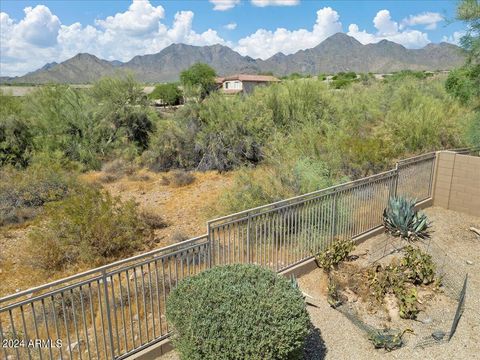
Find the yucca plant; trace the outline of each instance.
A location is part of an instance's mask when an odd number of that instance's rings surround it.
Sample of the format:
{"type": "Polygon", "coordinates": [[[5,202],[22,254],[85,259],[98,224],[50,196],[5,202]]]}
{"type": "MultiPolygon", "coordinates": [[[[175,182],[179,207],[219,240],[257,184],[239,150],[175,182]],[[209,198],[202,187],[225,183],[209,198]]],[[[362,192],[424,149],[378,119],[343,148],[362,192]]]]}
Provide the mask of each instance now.
{"type": "Polygon", "coordinates": [[[424,239],[429,237],[429,232],[430,224],[427,217],[424,213],[418,212],[415,208],[415,200],[407,199],[403,197],[399,197],[395,198],[390,198],[388,206],[384,211],[383,215],[384,225],[387,231],[394,236],[398,236],[409,241],[420,239],[424,239]]]}

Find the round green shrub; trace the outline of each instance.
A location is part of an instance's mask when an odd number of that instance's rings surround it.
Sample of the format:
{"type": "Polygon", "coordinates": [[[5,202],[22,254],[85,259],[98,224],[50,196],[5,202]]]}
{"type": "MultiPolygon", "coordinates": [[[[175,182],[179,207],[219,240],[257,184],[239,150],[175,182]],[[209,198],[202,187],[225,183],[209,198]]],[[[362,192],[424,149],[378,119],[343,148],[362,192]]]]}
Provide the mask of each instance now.
{"type": "Polygon", "coordinates": [[[253,265],[237,264],[213,268],[180,282],[177,288],[173,290],[167,301],[167,318],[174,328],[174,344],[183,359],[297,359],[302,357],[304,341],[309,331],[309,318],[301,292],[287,279],[267,269],[253,265]]]}

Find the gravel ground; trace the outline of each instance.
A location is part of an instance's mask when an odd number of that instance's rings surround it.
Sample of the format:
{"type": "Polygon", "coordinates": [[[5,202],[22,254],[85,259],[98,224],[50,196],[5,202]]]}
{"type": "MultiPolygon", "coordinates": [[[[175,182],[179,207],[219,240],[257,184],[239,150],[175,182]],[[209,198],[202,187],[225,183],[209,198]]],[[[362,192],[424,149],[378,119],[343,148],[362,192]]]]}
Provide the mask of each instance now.
{"type": "MultiPolygon", "coordinates": [[[[317,307],[308,306],[308,309],[314,329],[307,343],[306,350],[306,360],[329,359],[351,359],[360,360],[383,359],[480,359],[480,277],[480,238],[467,229],[472,226],[480,229],[480,218],[474,217],[444,209],[433,207],[424,211],[433,223],[432,241],[439,246],[449,250],[451,265],[459,271],[469,273],[465,310],[458,326],[456,333],[450,342],[423,348],[412,348],[420,339],[415,334],[405,334],[404,338],[408,346],[391,352],[387,352],[383,350],[375,350],[363,331],[356,327],[353,323],[327,303],[320,281],[322,270],[318,269],[298,279],[299,284],[303,291],[312,296],[317,307]]],[[[386,235],[380,235],[367,241],[356,250],[363,251],[375,246],[376,242],[384,241],[386,235]]],[[[173,351],[161,357],[162,360],[176,360],[180,357],[173,351]]]]}

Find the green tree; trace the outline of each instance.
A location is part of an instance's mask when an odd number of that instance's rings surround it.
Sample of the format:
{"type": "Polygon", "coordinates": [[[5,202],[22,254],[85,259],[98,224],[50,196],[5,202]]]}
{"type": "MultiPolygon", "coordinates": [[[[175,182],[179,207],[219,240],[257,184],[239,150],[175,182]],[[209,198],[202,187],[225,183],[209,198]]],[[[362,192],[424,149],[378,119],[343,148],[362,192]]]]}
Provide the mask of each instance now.
{"type": "Polygon", "coordinates": [[[178,105],[182,96],[182,92],[175,83],[167,83],[165,84],[160,84],[156,86],[152,93],[149,94],[148,98],[155,100],[161,100],[167,105],[178,105]]]}
{"type": "Polygon", "coordinates": [[[203,98],[207,95],[214,89],[215,85],[215,79],[216,73],[214,69],[208,65],[203,63],[196,63],[186,70],[181,72],[180,78],[182,85],[186,88],[198,88],[200,97],[203,98]]]}
{"type": "Polygon", "coordinates": [[[476,0],[462,0],[457,7],[457,19],[466,23],[467,25],[467,32],[461,39],[461,45],[468,53],[468,63],[480,64],[480,3],[476,0]]]}
{"type": "Polygon", "coordinates": [[[95,116],[100,123],[104,123],[111,128],[109,142],[120,141],[125,138],[129,142],[135,144],[142,152],[148,145],[149,139],[149,135],[153,129],[153,119],[155,115],[149,110],[147,98],[140,83],[136,82],[131,73],[121,77],[107,77],[103,78],[93,85],[91,94],[96,104],[95,116]]]}

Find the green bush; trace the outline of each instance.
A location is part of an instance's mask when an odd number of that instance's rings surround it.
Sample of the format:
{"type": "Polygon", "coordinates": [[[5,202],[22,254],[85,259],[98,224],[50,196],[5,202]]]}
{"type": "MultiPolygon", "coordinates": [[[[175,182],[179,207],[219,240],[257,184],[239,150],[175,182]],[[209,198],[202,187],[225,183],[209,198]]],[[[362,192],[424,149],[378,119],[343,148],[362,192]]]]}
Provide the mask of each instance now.
{"type": "Polygon", "coordinates": [[[400,262],[400,266],[403,270],[408,280],[414,284],[424,284],[426,285],[431,283],[435,280],[436,274],[436,266],[432,259],[431,255],[423,252],[419,249],[410,245],[403,248],[404,255],[400,262]]]}
{"type": "Polygon", "coordinates": [[[28,164],[31,153],[33,149],[33,138],[27,122],[20,119],[13,115],[11,115],[4,119],[0,119],[0,166],[9,165],[24,167],[28,164]]]}
{"type": "Polygon", "coordinates": [[[43,216],[36,227],[29,235],[29,248],[34,249],[31,255],[34,265],[49,270],[59,269],[72,264],[81,263],[92,265],[99,265],[121,257],[129,256],[135,251],[141,249],[145,242],[151,240],[152,232],[138,211],[137,206],[133,201],[122,202],[119,198],[113,197],[106,192],[90,187],[84,187],[83,190],[61,201],[48,204],[45,208],[43,216]]]}
{"type": "Polygon", "coordinates": [[[165,84],[160,84],[156,86],[152,93],[148,95],[149,98],[155,100],[161,100],[163,104],[168,105],[175,105],[179,104],[182,96],[182,92],[175,83],[167,83],[165,84]]]}
{"type": "Polygon", "coordinates": [[[172,292],[167,300],[167,318],[174,328],[174,344],[183,359],[300,359],[304,343],[309,330],[309,319],[301,292],[287,279],[267,269],[251,265],[243,265],[239,264],[213,268],[191,278],[183,280],[172,292]]]}
{"type": "Polygon", "coordinates": [[[351,240],[337,240],[324,251],[316,255],[316,261],[319,267],[323,268],[327,272],[334,269],[340,262],[344,261],[355,248],[355,242],[351,240]]]}

